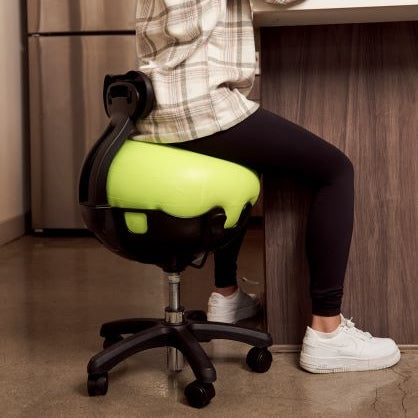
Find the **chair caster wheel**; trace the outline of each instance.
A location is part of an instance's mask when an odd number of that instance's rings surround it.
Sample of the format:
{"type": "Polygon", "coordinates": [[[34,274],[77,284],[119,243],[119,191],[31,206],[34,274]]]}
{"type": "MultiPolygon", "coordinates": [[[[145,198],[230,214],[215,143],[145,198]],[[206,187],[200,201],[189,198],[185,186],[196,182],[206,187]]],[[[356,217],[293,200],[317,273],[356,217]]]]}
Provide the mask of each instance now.
{"type": "Polygon", "coordinates": [[[123,337],[120,335],[110,335],[112,336],[107,336],[103,342],[103,348],[105,349],[117,343],[118,342],[123,340],[123,337]]]}
{"type": "Polygon", "coordinates": [[[215,391],[214,387],[212,383],[204,383],[197,380],[186,386],[184,393],[190,406],[197,408],[202,408],[208,404],[215,395],[215,391]]]}
{"type": "Polygon", "coordinates": [[[105,373],[95,374],[89,374],[88,376],[87,387],[89,396],[101,396],[106,395],[108,388],[108,374],[106,371],[105,373]]]}
{"type": "Polygon", "coordinates": [[[253,347],[247,354],[246,362],[250,369],[258,373],[263,373],[268,371],[271,365],[272,361],[272,355],[267,348],[263,348],[253,347]]]}

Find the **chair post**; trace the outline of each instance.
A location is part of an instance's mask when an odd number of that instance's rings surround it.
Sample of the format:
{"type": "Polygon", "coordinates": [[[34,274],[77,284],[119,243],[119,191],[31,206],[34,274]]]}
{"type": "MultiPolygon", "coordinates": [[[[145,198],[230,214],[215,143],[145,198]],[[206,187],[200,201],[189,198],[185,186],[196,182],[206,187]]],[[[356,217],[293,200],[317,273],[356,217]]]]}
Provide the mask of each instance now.
{"type": "MultiPolygon", "coordinates": [[[[168,324],[178,325],[184,323],[184,308],[180,304],[180,274],[176,273],[168,273],[169,293],[169,305],[165,311],[165,319],[168,324]]],[[[182,353],[174,347],[167,347],[167,366],[170,371],[180,372],[184,366],[184,358],[182,353]]]]}
{"type": "Polygon", "coordinates": [[[170,311],[176,312],[179,310],[180,306],[180,275],[177,273],[169,273],[168,275],[169,289],[169,305],[170,311]]]}

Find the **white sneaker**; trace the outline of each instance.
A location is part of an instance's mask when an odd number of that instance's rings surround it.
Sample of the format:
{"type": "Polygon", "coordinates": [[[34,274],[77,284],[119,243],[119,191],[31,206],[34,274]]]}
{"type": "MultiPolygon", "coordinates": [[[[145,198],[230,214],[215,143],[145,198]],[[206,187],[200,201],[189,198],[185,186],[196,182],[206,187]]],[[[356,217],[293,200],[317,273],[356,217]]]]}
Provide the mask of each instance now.
{"type": "Polygon", "coordinates": [[[207,317],[208,321],[222,322],[227,323],[235,323],[240,320],[256,315],[259,309],[259,302],[255,295],[250,295],[245,293],[238,288],[232,295],[226,297],[218,293],[214,292],[210,295],[208,302],[208,308],[207,317]]]}
{"type": "Polygon", "coordinates": [[[307,371],[314,373],[325,373],[355,371],[377,370],[393,366],[400,360],[400,352],[395,342],[389,338],[377,338],[368,333],[355,328],[354,323],[345,318],[341,314],[341,323],[337,329],[327,335],[323,333],[319,333],[308,326],[303,341],[303,345],[300,357],[300,366],[307,371]]]}

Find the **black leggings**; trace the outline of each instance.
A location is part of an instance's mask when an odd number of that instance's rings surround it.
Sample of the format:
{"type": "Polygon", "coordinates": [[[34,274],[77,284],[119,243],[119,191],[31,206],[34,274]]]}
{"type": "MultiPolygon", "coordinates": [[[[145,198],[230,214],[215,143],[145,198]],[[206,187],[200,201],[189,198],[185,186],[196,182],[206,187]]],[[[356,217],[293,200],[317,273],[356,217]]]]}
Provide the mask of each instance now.
{"type": "MultiPolygon", "coordinates": [[[[230,129],[206,137],[174,145],[181,148],[235,162],[254,169],[260,173],[273,173],[302,179],[313,186],[314,194],[308,220],[306,244],[310,273],[310,292],[312,300],[312,314],[324,316],[331,316],[340,314],[344,279],[352,233],[353,223],[354,200],[353,179],[354,175],[352,163],[340,150],[305,129],[263,109],[259,109],[245,120],[230,129]]],[[[220,288],[236,284],[237,257],[244,236],[240,236],[226,248],[215,252],[215,285],[220,288]]]]}

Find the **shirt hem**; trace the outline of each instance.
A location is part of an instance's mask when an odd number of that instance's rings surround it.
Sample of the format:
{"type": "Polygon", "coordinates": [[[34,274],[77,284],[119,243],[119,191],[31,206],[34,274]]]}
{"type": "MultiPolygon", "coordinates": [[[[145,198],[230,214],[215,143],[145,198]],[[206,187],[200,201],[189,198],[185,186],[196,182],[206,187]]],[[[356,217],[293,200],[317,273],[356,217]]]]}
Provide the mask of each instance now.
{"type": "Polygon", "coordinates": [[[206,137],[231,128],[240,123],[257,111],[261,107],[258,103],[250,101],[252,105],[240,116],[227,123],[219,124],[219,121],[216,121],[217,128],[213,126],[214,124],[207,128],[199,128],[198,134],[192,135],[189,131],[188,133],[182,132],[154,133],[138,134],[132,136],[129,138],[137,141],[159,143],[164,143],[164,144],[185,142],[206,137]]]}

